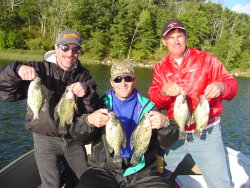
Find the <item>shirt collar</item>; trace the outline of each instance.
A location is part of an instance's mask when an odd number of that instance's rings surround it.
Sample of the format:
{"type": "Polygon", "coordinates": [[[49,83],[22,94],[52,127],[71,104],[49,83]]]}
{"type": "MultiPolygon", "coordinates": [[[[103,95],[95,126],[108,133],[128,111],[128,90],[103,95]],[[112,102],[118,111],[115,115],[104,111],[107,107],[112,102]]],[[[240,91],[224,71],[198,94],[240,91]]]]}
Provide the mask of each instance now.
{"type": "Polygon", "coordinates": [[[137,97],[138,90],[134,88],[133,91],[129,97],[124,100],[120,100],[115,94],[115,93],[113,89],[111,90],[111,94],[114,100],[115,98],[115,101],[120,101],[121,103],[125,103],[129,102],[133,100],[137,97]]]}
{"type": "MultiPolygon", "coordinates": [[[[186,47],[184,54],[182,57],[183,59],[189,56],[190,52],[189,48],[186,47]]],[[[170,55],[170,60],[175,60],[171,57],[170,55]]]]}

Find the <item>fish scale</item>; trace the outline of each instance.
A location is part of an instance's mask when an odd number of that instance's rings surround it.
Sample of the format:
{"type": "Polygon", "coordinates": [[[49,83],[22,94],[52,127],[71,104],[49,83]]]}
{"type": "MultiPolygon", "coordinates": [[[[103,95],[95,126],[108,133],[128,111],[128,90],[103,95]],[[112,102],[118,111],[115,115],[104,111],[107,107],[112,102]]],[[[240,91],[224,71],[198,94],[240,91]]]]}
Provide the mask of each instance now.
{"type": "Polygon", "coordinates": [[[140,151],[143,155],[145,153],[148,147],[151,137],[152,133],[152,129],[150,120],[148,115],[146,113],[133,132],[131,138],[131,143],[130,141],[131,147],[132,148],[134,148],[134,152],[131,158],[130,164],[138,164],[140,159],[140,151]]]}
{"type": "Polygon", "coordinates": [[[195,131],[196,133],[200,133],[201,132],[203,128],[205,128],[208,122],[210,110],[209,104],[207,99],[203,96],[201,96],[201,97],[198,104],[193,113],[193,117],[196,125],[196,129],[195,131]]]}
{"type": "Polygon", "coordinates": [[[185,131],[185,127],[188,122],[190,122],[191,118],[190,109],[189,111],[188,103],[186,98],[186,94],[181,94],[176,97],[176,98],[174,106],[174,118],[177,123],[179,127],[179,138],[181,139],[185,139],[186,136],[185,131]]]}
{"type": "Polygon", "coordinates": [[[108,146],[109,151],[110,153],[114,152],[114,161],[115,163],[119,163],[122,162],[121,151],[121,146],[126,147],[126,136],[125,131],[121,123],[117,117],[115,116],[114,112],[110,112],[109,115],[110,118],[106,125],[105,129],[106,133],[106,139],[108,146]]]}
{"type": "Polygon", "coordinates": [[[30,84],[28,90],[27,106],[28,114],[33,114],[33,120],[39,119],[39,114],[41,110],[45,111],[45,105],[46,103],[44,95],[42,89],[41,83],[41,79],[38,77],[36,77],[30,84]]]}
{"type": "Polygon", "coordinates": [[[67,87],[65,91],[58,104],[57,104],[55,108],[54,117],[56,121],[59,121],[58,129],[58,133],[61,135],[63,135],[67,134],[67,126],[70,126],[72,123],[74,115],[74,111],[76,107],[76,103],[74,93],[67,87]]]}

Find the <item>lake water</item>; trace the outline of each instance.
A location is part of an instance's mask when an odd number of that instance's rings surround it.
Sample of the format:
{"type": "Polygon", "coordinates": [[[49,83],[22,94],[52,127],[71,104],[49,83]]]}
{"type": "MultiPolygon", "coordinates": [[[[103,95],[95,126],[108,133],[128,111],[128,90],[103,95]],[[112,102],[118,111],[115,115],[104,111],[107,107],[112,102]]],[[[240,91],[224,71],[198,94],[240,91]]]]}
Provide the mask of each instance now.
{"type": "MultiPolygon", "coordinates": [[[[250,159],[250,78],[237,78],[239,85],[239,92],[233,101],[224,101],[224,111],[221,116],[222,118],[221,122],[223,137],[225,145],[243,153],[250,159]]],[[[1,168],[26,152],[33,148],[32,134],[26,130],[25,130],[23,122],[24,122],[26,110],[26,100],[10,103],[4,102],[0,100],[0,168],[1,168]]],[[[110,88],[109,78],[110,74],[109,73],[110,67],[105,65],[84,65],[90,72],[96,81],[98,86],[97,90],[100,95],[110,88]]],[[[145,97],[147,94],[147,90],[151,83],[152,75],[152,69],[142,68],[136,68],[137,81],[136,86],[145,97]]]]}

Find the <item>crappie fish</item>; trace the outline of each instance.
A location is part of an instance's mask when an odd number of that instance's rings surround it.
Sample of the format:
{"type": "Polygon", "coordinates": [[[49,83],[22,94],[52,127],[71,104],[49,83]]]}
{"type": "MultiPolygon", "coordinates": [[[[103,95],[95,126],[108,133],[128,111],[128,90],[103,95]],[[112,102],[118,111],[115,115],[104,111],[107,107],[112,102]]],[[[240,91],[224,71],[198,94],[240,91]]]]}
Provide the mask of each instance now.
{"type": "Polygon", "coordinates": [[[46,103],[43,91],[42,90],[41,81],[40,77],[36,77],[30,84],[28,90],[27,106],[27,110],[28,114],[33,114],[33,120],[39,119],[39,114],[41,110],[45,111],[46,107],[46,103]]]}
{"type": "Polygon", "coordinates": [[[106,140],[108,145],[108,149],[111,154],[114,150],[114,162],[116,163],[120,163],[122,162],[121,151],[121,146],[126,147],[126,136],[125,131],[121,123],[117,117],[115,116],[114,112],[110,112],[109,115],[110,118],[106,125],[105,129],[106,133],[106,140]]]}
{"type": "Polygon", "coordinates": [[[204,128],[205,128],[208,122],[210,110],[209,104],[207,99],[203,96],[201,96],[201,97],[198,104],[193,113],[193,118],[195,122],[196,126],[196,128],[195,132],[201,131],[203,127],[204,128]]]}
{"type": "Polygon", "coordinates": [[[74,115],[74,111],[76,107],[76,103],[75,98],[73,91],[68,88],[70,87],[67,87],[65,91],[58,104],[56,105],[54,113],[54,119],[57,121],[59,121],[58,129],[58,133],[61,135],[65,135],[67,132],[67,126],[70,126],[72,123],[74,115]]]}
{"type": "Polygon", "coordinates": [[[191,121],[191,117],[190,112],[188,105],[187,99],[186,98],[186,94],[181,94],[176,97],[176,98],[174,106],[174,118],[177,123],[179,127],[179,138],[181,139],[185,139],[186,136],[185,131],[185,125],[191,121]]]}
{"type": "Polygon", "coordinates": [[[148,114],[145,114],[144,116],[135,129],[132,134],[130,143],[131,145],[131,149],[134,149],[134,152],[131,158],[130,163],[135,165],[139,163],[140,161],[140,153],[144,154],[145,153],[147,149],[151,138],[152,132],[151,123],[148,114]]]}

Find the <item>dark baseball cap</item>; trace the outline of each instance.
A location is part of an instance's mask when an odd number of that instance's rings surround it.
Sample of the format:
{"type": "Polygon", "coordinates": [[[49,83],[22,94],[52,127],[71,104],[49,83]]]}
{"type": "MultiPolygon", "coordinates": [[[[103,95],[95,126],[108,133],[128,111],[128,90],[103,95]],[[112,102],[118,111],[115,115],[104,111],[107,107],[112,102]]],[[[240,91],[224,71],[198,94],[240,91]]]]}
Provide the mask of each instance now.
{"type": "Polygon", "coordinates": [[[186,29],[182,22],[176,19],[173,19],[169,21],[163,25],[162,32],[162,37],[165,37],[168,33],[170,30],[178,28],[179,29],[186,30],[186,29]]]}
{"type": "Polygon", "coordinates": [[[82,39],[81,35],[77,31],[71,30],[65,30],[61,32],[58,36],[56,43],[62,45],[68,44],[70,43],[74,43],[81,47],[82,39]]]}

